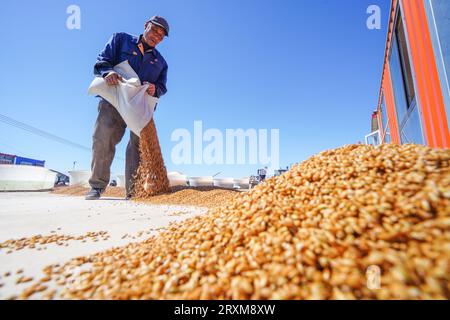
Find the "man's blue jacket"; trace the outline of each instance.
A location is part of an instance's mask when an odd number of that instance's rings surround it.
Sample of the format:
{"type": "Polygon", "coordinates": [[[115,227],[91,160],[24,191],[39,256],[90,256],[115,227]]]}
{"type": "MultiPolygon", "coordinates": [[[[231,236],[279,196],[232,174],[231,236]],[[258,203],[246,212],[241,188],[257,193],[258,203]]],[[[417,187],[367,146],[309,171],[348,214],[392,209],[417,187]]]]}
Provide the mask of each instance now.
{"type": "Polygon", "coordinates": [[[155,96],[160,97],[168,91],[166,87],[168,66],[162,55],[155,48],[145,51],[143,44],[140,41],[140,37],[124,33],[115,33],[110,39],[103,50],[99,53],[94,69],[95,76],[103,76],[112,71],[114,66],[126,60],[127,60],[140,79],[141,83],[145,81],[152,83],[156,86],[156,91],[155,96]]]}

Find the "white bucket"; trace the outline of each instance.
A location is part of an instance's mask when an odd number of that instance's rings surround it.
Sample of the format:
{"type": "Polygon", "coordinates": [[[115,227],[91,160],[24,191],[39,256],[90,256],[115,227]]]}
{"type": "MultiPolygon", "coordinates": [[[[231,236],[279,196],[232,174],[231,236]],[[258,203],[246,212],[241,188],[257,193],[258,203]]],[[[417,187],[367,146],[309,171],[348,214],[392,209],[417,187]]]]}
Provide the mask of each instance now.
{"type": "Polygon", "coordinates": [[[57,173],[49,170],[47,168],[35,166],[22,165],[0,164],[0,191],[33,191],[48,190],[53,188],[56,180],[57,173]]]}
{"type": "Polygon", "coordinates": [[[218,187],[223,188],[233,189],[234,185],[234,178],[218,178],[214,179],[214,186],[218,187]]]}
{"type": "Polygon", "coordinates": [[[188,180],[186,175],[180,174],[168,174],[169,183],[170,187],[179,186],[187,186],[187,182],[188,180]]]}
{"type": "Polygon", "coordinates": [[[76,171],[69,171],[70,179],[70,186],[78,185],[83,186],[89,187],[89,180],[91,175],[91,171],[87,170],[78,170],[76,171]]]}
{"type": "Polygon", "coordinates": [[[116,175],[117,183],[117,187],[120,187],[125,188],[125,175],[121,174],[122,175],[116,175]]]}
{"type": "Polygon", "coordinates": [[[234,179],[234,181],[235,187],[243,189],[249,189],[249,178],[241,178],[239,179],[234,179]]]}
{"type": "Polygon", "coordinates": [[[213,185],[213,177],[211,176],[205,176],[203,177],[190,177],[189,180],[189,185],[192,187],[212,187],[213,185]]]}

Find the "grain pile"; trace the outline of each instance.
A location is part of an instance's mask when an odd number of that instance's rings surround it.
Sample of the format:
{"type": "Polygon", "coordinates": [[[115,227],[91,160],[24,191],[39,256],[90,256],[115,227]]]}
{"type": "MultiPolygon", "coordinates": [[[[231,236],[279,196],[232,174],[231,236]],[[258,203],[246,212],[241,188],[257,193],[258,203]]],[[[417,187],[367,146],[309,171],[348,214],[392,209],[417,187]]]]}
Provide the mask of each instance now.
{"type": "MultiPolygon", "coordinates": [[[[86,194],[90,189],[91,188],[81,186],[79,185],[75,185],[73,186],[65,186],[55,187],[52,191],[52,193],[61,195],[80,196],[85,196],[86,194]]],[[[126,193],[125,188],[108,186],[105,191],[102,195],[104,197],[125,197],[126,193]]]]}
{"type": "Polygon", "coordinates": [[[64,298],[155,299],[361,299],[450,299],[450,150],[437,150],[415,145],[384,145],[379,147],[351,145],[321,153],[294,167],[282,176],[269,179],[249,192],[240,194],[232,204],[213,210],[208,213],[171,226],[165,231],[140,243],[134,243],[122,248],[116,248],[87,257],[80,257],[58,268],[47,268],[47,277],[58,277],[62,272],[71,273],[84,264],[88,269],[67,280],[59,294],[64,298]],[[381,271],[379,289],[367,285],[366,272],[373,269],[381,271]]]}
{"type": "Polygon", "coordinates": [[[157,204],[189,205],[210,208],[219,207],[231,202],[240,192],[235,190],[212,187],[184,187],[179,186],[175,187],[172,187],[170,193],[161,194],[149,198],[137,199],[138,201],[142,201],[146,203],[157,204]]]}
{"type": "Polygon", "coordinates": [[[147,198],[152,196],[170,191],[166,168],[164,162],[158,138],[155,124],[153,118],[148,125],[141,131],[140,142],[140,164],[136,176],[136,181],[134,187],[134,194],[139,198],[147,198]]]}
{"type": "MultiPolygon", "coordinates": [[[[140,198],[134,197],[133,200],[153,204],[180,205],[187,205],[212,208],[224,205],[232,201],[236,195],[240,193],[239,191],[214,187],[185,187],[178,186],[174,187],[171,187],[169,192],[145,198],[140,198]]],[[[65,186],[63,187],[57,187],[51,192],[55,194],[75,196],[84,196],[89,190],[89,188],[78,186],[65,186]]],[[[124,188],[108,186],[104,193],[101,195],[104,197],[125,197],[126,193],[124,188]]]]}

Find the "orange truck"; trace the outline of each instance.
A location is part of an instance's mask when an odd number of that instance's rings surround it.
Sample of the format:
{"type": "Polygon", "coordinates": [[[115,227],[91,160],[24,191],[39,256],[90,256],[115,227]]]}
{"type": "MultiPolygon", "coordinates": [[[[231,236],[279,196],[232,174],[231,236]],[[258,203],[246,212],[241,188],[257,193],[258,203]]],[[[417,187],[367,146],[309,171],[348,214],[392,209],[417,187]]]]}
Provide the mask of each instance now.
{"type": "Polygon", "coordinates": [[[424,144],[436,148],[450,148],[449,124],[450,110],[450,0],[393,0],[391,6],[383,69],[378,104],[375,113],[377,125],[373,124],[374,115],[372,115],[372,133],[366,136],[366,143],[378,144],[383,143],[395,143],[399,144],[410,143],[424,144]]]}

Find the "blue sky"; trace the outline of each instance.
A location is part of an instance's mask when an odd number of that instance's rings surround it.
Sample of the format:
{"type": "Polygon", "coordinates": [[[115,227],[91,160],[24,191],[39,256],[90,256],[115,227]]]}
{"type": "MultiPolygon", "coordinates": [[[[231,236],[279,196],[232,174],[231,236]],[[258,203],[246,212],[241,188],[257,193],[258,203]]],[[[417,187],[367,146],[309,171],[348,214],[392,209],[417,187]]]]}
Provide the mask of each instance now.
{"type": "MultiPolygon", "coordinates": [[[[97,110],[97,99],[87,95],[87,89],[93,77],[92,71],[96,56],[113,32],[142,33],[144,21],[155,14],[166,17],[171,27],[171,35],[157,47],[169,64],[168,93],[161,99],[155,117],[163,153],[168,171],[178,170],[190,175],[208,175],[221,171],[223,176],[248,176],[256,171],[258,165],[173,165],[170,155],[175,143],[169,139],[176,128],[185,128],[193,132],[194,120],[202,120],[204,128],[233,129],[280,129],[280,165],[284,166],[301,161],[320,151],[363,140],[370,129],[370,116],[377,102],[382,67],[390,0],[254,0],[116,1],[112,0],[86,1],[8,1],[2,1],[0,13],[0,34],[2,41],[0,65],[3,74],[0,78],[0,113],[83,145],[90,147],[97,110]],[[380,6],[382,17],[381,30],[370,30],[366,27],[367,7],[373,4],[380,6]],[[72,3],[81,8],[81,30],[66,29],[66,9],[72,3]]],[[[64,172],[72,169],[75,160],[77,169],[90,169],[91,154],[29,133],[0,122],[0,151],[46,160],[46,166],[64,172]]],[[[117,147],[116,155],[124,158],[129,132],[117,147]]],[[[115,159],[111,172],[118,174],[124,172],[124,160],[115,159]]]]}

